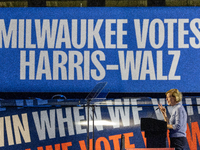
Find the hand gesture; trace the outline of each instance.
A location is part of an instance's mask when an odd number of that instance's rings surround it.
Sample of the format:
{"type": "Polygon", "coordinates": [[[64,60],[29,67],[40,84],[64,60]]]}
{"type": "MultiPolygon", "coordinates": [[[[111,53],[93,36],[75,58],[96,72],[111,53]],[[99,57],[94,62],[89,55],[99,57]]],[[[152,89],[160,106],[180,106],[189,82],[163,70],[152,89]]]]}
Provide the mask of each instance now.
{"type": "Polygon", "coordinates": [[[162,104],[158,104],[158,106],[160,110],[163,114],[166,114],[166,110],[165,107],[162,106],[162,104]]]}

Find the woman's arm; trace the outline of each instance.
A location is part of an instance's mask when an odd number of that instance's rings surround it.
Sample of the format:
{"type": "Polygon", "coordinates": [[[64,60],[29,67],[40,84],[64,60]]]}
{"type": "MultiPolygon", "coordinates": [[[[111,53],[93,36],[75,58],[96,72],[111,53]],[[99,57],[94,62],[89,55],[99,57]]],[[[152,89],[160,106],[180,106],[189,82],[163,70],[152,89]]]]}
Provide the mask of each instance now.
{"type": "Polygon", "coordinates": [[[171,124],[167,124],[167,128],[169,129],[173,129],[173,126],[171,124]]]}
{"type": "Polygon", "coordinates": [[[158,104],[158,106],[163,115],[164,119],[167,123],[167,128],[169,129],[173,129],[173,126],[169,124],[169,120],[166,113],[166,109],[160,104],[158,104]]]}
{"type": "Polygon", "coordinates": [[[169,122],[169,120],[166,113],[166,109],[161,105],[163,104],[158,104],[158,106],[163,115],[164,119],[168,124],[169,122]]]}

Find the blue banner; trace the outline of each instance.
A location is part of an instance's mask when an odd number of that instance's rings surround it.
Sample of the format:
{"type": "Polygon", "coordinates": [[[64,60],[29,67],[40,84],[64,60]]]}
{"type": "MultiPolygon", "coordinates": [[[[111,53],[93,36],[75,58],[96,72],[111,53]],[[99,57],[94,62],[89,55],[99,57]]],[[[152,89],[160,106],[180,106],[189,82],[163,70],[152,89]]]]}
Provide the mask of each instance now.
{"type": "Polygon", "coordinates": [[[176,88],[183,92],[200,92],[199,80],[200,56],[199,50],[200,46],[200,20],[199,16],[200,12],[199,7],[148,7],[133,8],[128,8],[0,8],[0,92],[88,92],[99,82],[108,82],[107,86],[111,92],[164,92],[172,88],[176,88]]]}
{"type": "MultiPolygon", "coordinates": [[[[51,99],[41,100],[43,99],[0,100],[0,149],[8,150],[12,149],[21,150],[71,150],[75,149],[80,150],[86,150],[87,144],[87,116],[89,116],[89,128],[90,150],[92,147],[92,137],[94,131],[94,146],[96,150],[120,150],[122,135],[124,135],[125,144],[125,148],[145,148],[147,145],[144,132],[140,129],[141,122],[141,118],[151,118],[159,120],[163,120],[162,114],[158,109],[158,103],[163,105],[166,108],[168,117],[172,111],[172,107],[167,105],[164,98],[152,98],[144,97],[139,98],[129,97],[130,98],[116,99],[108,99],[100,103],[95,103],[95,107],[94,112],[90,106],[89,115],[87,115],[87,108],[84,104],[84,100],[73,100],[51,99]],[[94,113],[94,130],[92,125],[93,111],[94,113]]],[[[200,115],[200,97],[184,97],[182,103],[186,110],[188,119],[187,122],[187,145],[186,150],[196,150],[200,149],[200,129],[199,127],[200,123],[199,119],[200,115]]],[[[166,147],[170,147],[169,136],[166,139],[166,147]]]]}

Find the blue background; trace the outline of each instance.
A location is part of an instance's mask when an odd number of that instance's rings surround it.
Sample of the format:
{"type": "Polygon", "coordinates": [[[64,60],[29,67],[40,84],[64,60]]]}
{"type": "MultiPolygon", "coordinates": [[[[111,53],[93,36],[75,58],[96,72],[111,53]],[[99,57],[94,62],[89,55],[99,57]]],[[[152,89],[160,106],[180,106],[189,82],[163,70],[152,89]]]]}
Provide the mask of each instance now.
{"type": "MultiPolygon", "coordinates": [[[[101,63],[105,69],[107,64],[119,64],[118,55],[118,51],[122,50],[126,53],[128,49],[134,51],[134,55],[137,50],[147,51],[151,51],[153,55],[154,66],[156,75],[156,50],[163,50],[163,75],[168,75],[173,57],[173,55],[168,55],[168,50],[180,50],[181,54],[175,75],[181,76],[181,80],[150,80],[149,75],[146,76],[146,80],[131,80],[131,74],[129,74],[129,80],[125,81],[121,79],[120,69],[113,71],[106,70],[106,77],[99,81],[90,78],[89,80],[77,80],[76,75],[74,80],[46,80],[45,76],[43,76],[42,80],[29,80],[28,77],[24,80],[20,80],[20,50],[26,50],[28,55],[28,50],[34,50],[36,54],[36,70],[39,57],[39,52],[42,50],[48,50],[49,54],[51,69],[52,74],[52,54],[53,50],[59,50],[57,49],[46,49],[48,48],[40,49],[36,48],[34,49],[18,48],[14,49],[10,48],[0,48],[0,92],[88,92],[99,82],[103,81],[108,82],[107,86],[110,90],[110,92],[120,92],[124,93],[129,92],[164,92],[171,88],[177,88],[183,92],[200,92],[199,80],[200,54],[199,49],[195,49],[189,45],[189,49],[178,48],[178,31],[177,22],[174,26],[174,49],[167,49],[167,26],[165,23],[165,41],[163,46],[159,49],[153,49],[149,43],[149,38],[147,34],[147,41],[145,49],[138,49],[136,41],[134,24],[133,19],[149,19],[149,23],[154,19],[161,19],[164,23],[164,19],[189,19],[189,22],[193,19],[199,17],[200,11],[198,7],[162,7],[150,8],[152,7],[145,8],[139,7],[141,8],[0,8],[0,18],[5,20],[6,27],[7,31],[10,19],[32,19],[32,24],[35,19],[68,19],[70,28],[71,19],[93,19],[96,21],[98,19],[127,19],[129,23],[125,24],[123,29],[127,31],[127,35],[124,36],[123,43],[128,45],[127,49],[99,49],[95,43],[94,48],[90,49],[85,46],[81,49],[75,49],[73,46],[71,49],[67,49],[63,46],[59,49],[68,53],[69,50],[80,51],[83,55],[83,51],[89,50],[91,54],[94,50],[100,50],[105,54],[106,60],[101,62],[101,63]]],[[[195,37],[190,29],[189,23],[185,24],[185,30],[189,30],[189,35],[185,35],[185,43],[189,43],[189,37],[195,37]]],[[[104,20],[100,32],[103,43],[105,45],[104,39],[105,27],[105,20],[104,20]]],[[[36,38],[34,32],[34,25],[32,28],[32,42],[36,44],[36,38]]],[[[112,43],[116,43],[116,39],[114,37],[112,43]]],[[[117,25],[113,25],[114,32],[117,25]]],[[[93,69],[92,62],[91,63],[91,69],[93,69]]]]}

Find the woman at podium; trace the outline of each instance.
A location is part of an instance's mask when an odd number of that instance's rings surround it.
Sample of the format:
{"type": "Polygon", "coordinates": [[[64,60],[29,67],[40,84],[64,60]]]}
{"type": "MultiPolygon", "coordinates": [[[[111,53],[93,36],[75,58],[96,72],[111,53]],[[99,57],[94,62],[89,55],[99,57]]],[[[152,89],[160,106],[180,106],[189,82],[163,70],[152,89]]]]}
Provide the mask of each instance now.
{"type": "Polygon", "coordinates": [[[175,150],[184,150],[184,148],[187,142],[186,136],[187,122],[187,116],[186,112],[184,108],[180,102],[182,101],[182,93],[177,89],[171,89],[165,93],[166,95],[166,100],[168,104],[169,105],[173,107],[172,111],[171,116],[169,119],[167,116],[166,110],[160,103],[158,106],[164,117],[164,119],[167,123],[167,127],[170,131],[169,135],[170,137],[170,146],[171,148],[175,148],[175,150]]]}

